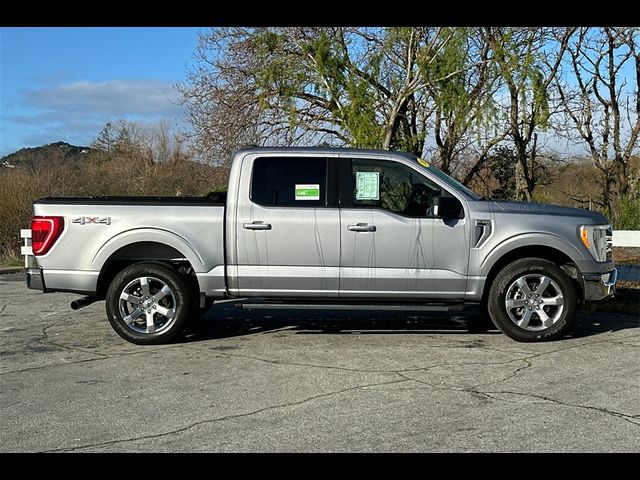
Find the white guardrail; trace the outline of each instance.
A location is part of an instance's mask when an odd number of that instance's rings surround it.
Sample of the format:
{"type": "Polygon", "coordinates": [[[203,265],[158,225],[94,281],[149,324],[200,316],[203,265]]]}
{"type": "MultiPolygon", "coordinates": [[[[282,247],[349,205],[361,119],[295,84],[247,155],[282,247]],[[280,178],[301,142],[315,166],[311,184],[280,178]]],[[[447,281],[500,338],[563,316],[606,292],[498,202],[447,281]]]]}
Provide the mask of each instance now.
{"type": "Polygon", "coordinates": [[[33,253],[31,243],[32,232],[31,229],[20,229],[20,237],[24,240],[24,244],[21,247],[21,254],[25,259],[25,268],[30,268],[34,267],[33,253]]]}
{"type": "Polygon", "coordinates": [[[612,242],[614,247],[640,247],[640,230],[614,230],[613,233],[612,242]]]}

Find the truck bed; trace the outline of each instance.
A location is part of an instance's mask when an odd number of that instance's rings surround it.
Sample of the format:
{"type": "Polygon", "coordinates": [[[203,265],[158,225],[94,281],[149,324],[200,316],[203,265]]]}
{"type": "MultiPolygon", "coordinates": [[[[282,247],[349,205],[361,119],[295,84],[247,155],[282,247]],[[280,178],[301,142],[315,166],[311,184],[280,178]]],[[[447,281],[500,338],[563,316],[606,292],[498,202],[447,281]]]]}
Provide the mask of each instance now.
{"type": "Polygon", "coordinates": [[[224,227],[225,207],[223,195],[204,197],[96,197],[44,198],[34,202],[34,212],[36,216],[60,216],[64,218],[64,231],[48,253],[38,257],[38,265],[42,268],[45,286],[49,290],[73,291],[93,294],[96,290],[99,273],[110,260],[121,258],[154,258],[161,247],[165,257],[187,259],[207,292],[224,289],[224,227]]]}

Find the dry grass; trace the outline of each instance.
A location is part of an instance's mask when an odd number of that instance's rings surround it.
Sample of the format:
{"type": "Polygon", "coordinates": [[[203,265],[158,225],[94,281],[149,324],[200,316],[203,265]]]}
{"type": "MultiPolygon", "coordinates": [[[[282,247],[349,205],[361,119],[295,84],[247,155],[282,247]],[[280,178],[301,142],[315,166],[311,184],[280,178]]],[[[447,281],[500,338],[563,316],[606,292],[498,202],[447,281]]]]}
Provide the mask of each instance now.
{"type": "Polygon", "coordinates": [[[613,258],[615,263],[619,264],[636,265],[640,265],[640,248],[636,247],[613,247],[613,258]]]}
{"type": "Polygon", "coordinates": [[[97,154],[75,167],[70,167],[53,163],[50,167],[37,169],[20,168],[10,169],[4,168],[0,169],[0,260],[8,261],[18,259],[20,243],[19,229],[29,227],[33,211],[32,204],[34,200],[49,196],[64,196],[77,197],[101,195],[124,195],[141,196],[145,195],[196,196],[206,195],[210,191],[225,188],[228,174],[226,170],[190,161],[167,164],[156,164],[139,157],[123,155],[109,157],[97,154]]]}

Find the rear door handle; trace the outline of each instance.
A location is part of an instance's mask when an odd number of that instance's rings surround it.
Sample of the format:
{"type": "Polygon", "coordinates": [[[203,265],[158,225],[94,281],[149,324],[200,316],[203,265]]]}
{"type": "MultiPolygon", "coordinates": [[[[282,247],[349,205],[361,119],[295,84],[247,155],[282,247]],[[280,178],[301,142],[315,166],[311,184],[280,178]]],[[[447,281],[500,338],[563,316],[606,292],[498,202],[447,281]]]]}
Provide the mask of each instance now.
{"type": "Polygon", "coordinates": [[[251,223],[244,223],[243,226],[244,229],[253,230],[271,230],[272,228],[271,224],[262,222],[263,221],[255,221],[251,223]]]}
{"type": "Polygon", "coordinates": [[[376,230],[376,226],[365,223],[359,223],[355,225],[349,225],[347,226],[347,230],[351,231],[360,232],[375,232],[376,230]]]}

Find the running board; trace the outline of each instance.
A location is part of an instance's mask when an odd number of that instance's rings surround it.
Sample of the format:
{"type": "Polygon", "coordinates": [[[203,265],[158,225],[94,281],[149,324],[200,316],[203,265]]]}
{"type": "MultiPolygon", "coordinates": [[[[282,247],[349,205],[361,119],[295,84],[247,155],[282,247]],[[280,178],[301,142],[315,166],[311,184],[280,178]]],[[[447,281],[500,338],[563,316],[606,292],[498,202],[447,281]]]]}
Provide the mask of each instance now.
{"type": "Polygon", "coordinates": [[[375,311],[412,311],[447,312],[458,312],[474,308],[474,305],[455,305],[395,304],[326,304],[282,303],[240,303],[235,305],[244,309],[253,310],[298,310],[302,309],[321,310],[339,310],[360,311],[364,310],[375,311]]]}

